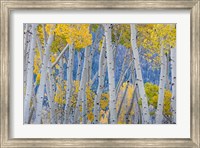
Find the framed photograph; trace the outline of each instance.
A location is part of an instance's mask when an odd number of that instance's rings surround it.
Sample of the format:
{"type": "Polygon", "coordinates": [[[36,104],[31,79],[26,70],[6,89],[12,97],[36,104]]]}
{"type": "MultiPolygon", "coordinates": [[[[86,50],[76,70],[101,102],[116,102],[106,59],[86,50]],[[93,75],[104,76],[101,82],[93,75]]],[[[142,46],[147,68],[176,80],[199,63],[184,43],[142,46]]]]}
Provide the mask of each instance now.
{"type": "Polygon", "coordinates": [[[190,1],[63,1],[1,1],[1,68],[1,147],[135,147],[200,147],[199,122],[199,77],[200,49],[199,42],[200,4],[199,0],[190,1]]]}

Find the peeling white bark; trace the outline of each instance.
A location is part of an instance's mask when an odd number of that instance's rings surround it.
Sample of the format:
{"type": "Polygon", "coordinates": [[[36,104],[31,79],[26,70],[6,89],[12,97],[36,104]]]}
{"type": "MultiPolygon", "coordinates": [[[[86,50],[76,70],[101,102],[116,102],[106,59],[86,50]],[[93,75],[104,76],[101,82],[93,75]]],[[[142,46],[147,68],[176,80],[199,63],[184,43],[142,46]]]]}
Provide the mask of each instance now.
{"type": "Polygon", "coordinates": [[[140,96],[142,99],[142,120],[143,118],[142,123],[145,124],[149,124],[150,122],[150,116],[148,108],[148,104],[147,99],[144,88],[144,83],[143,81],[141,69],[139,59],[138,49],[136,41],[136,37],[137,33],[135,26],[135,24],[131,24],[130,27],[131,25],[131,44],[133,52],[133,57],[136,73],[136,80],[139,87],[139,92],[140,96]]]}

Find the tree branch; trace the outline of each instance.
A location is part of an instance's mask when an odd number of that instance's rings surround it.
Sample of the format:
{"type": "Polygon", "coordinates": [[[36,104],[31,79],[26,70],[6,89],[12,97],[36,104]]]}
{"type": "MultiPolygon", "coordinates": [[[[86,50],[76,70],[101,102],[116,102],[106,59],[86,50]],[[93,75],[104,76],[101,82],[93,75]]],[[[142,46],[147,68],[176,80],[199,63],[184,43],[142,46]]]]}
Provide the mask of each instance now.
{"type": "Polygon", "coordinates": [[[56,61],[52,64],[51,68],[53,68],[58,62],[62,56],[69,46],[69,44],[67,44],[60,54],[57,58],[56,61]]]}

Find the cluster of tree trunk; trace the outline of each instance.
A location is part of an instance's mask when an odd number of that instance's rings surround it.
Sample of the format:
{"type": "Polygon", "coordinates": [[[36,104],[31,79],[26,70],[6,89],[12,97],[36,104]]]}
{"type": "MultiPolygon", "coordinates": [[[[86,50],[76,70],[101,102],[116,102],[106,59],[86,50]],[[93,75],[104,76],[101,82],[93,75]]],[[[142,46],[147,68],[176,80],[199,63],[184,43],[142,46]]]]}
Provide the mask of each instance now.
{"type": "MultiPolygon", "coordinates": [[[[100,124],[101,109],[100,102],[101,104],[102,95],[105,91],[105,80],[107,74],[108,80],[108,88],[107,93],[109,94],[108,117],[108,124],[117,124],[123,107],[125,108],[124,119],[124,123],[129,124],[151,124],[153,123],[160,124],[164,123],[165,117],[163,112],[164,102],[164,92],[167,87],[172,90],[171,107],[171,114],[169,121],[171,123],[176,123],[176,48],[172,48],[168,55],[164,51],[164,47],[161,47],[160,52],[160,71],[159,90],[157,106],[155,116],[155,121],[152,121],[150,113],[150,108],[145,90],[141,64],[140,61],[140,52],[137,46],[137,30],[135,24],[130,24],[130,40],[131,48],[126,50],[126,54],[131,58],[129,59],[124,57],[122,68],[118,82],[115,81],[115,64],[117,48],[120,43],[116,41],[114,43],[112,31],[113,24],[104,24],[97,26],[99,27],[95,33],[95,38],[91,45],[85,47],[83,54],[77,51],[73,44],[67,44],[61,51],[56,60],[52,63],[50,59],[52,43],[55,39],[54,29],[57,26],[53,24],[48,35],[46,32],[45,25],[43,25],[44,41],[40,41],[37,31],[38,24],[24,24],[24,87],[25,91],[24,98],[24,123],[29,124],[43,124],[47,123],[52,124],[86,124],[90,123],[96,124],[100,124]],[[33,73],[34,69],[34,60],[36,47],[40,52],[41,65],[39,70],[40,76],[40,81],[38,87],[36,84],[33,73]],[[88,109],[87,86],[90,90],[96,80],[98,83],[96,90],[92,90],[93,94],[93,106],[92,113],[94,117],[91,123],[88,118],[89,111],[88,109]],[[63,104],[56,103],[54,98],[56,93],[61,93],[55,84],[57,83],[61,84],[61,88],[65,93],[63,100],[63,104]],[[99,52],[99,60],[98,69],[94,75],[92,75],[92,63],[95,52],[99,52]],[[127,100],[128,90],[132,84],[134,88],[130,102],[127,100]],[[77,52],[78,66],[76,71],[75,78],[73,73],[74,69],[75,53],[77,52]],[[59,65],[59,69],[58,80],[53,73],[57,64],[59,65]],[[74,81],[78,81],[79,83],[78,93],[74,95],[76,87],[74,81]],[[121,87],[126,81],[126,86],[122,92],[121,87]],[[64,86],[64,78],[66,74],[66,89],[64,86]],[[45,42],[43,47],[40,42],[45,42]],[[48,103],[44,104],[46,98],[48,103]],[[63,74],[66,68],[67,73],[63,74]],[[171,77],[169,77],[169,73],[171,73],[171,77]],[[102,40],[101,46],[99,45],[102,40]],[[170,81],[170,87],[168,81],[170,81]],[[67,67],[64,66],[66,63],[67,67]]],[[[117,39],[120,40],[120,34],[117,39]]]]}

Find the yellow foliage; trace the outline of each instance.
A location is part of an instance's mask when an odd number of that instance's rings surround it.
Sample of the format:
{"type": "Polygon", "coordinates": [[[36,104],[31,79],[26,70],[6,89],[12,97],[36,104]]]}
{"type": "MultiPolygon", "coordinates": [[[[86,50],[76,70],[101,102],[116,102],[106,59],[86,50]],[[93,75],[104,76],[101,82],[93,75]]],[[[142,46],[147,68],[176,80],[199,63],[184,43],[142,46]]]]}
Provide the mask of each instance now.
{"type": "Polygon", "coordinates": [[[109,104],[109,95],[107,93],[103,93],[101,96],[100,102],[100,106],[102,110],[106,110],[106,106],[107,108],[109,104]]]}
{"type": "Polygon", "coordinates": [[[53,28],[54,26],[54,24],[46,24],[45,27],[45,29],[48,35],[51,33],[54,33],[52,32],[50,31],[54,31],[55,28],[53,28]]]}
{"type": "Polygon", "coordinates": [[[92,112],[92,110],[94,106],[94,101],[93,100],[95,96],[95,94],[87,84],[86,91],[87,105],[87,110],[91,112],[92,112]]]}
{"type": "Polygon", "coordinates": [[[57,69],[61,68],[60,67],[59,64],[56,64],[55,67],[57,69]]]}
{"type": "Polygon", "coordinates": [[[99,51],[100,51],[103,45],[103,42],[104,38],[103,36],[99,43],[99,51]]]}
{"type": "Polygon", "coordinates": [[[100,120],[99,120],[101,124],[108,124],[108,122],[109,110],[106,111],[102,110],[101,109],[99,116],[100,114],[100,120]]]}
{"type": "Polygon", "coordinates": [[[51,62],[54,63],[56,59],[55,56],[51,56],[50,59],[51,57],[51,62]]]}
{"type": "MultiPolygon", "coordinates": [[[[57,88],[56,95],[54,97],[54,101],[59,104],[61,105],[66,103],[65,97],[66,93],[66,92],[64,89],[63,91],[62,84],[58,83],[56,83],[57,88]]],[[[64,84],[65,86],[65,81],[64,84]]]]}
{"type": "Polygon", "coordinates": [[[90,119],[91,123],[94,119],[94,114],[91,112],[89,112],[87,116],[88,118],[89,121],[90,119]]]}
{"type": "Polygon", "coordinates": [[[73,44],[76,49],[79,49],[84,48],[92,44],[92,35],[90,33],[89,28],[89,24],[58,24],[56,27],[55,31],[56,35],[60,36],[64,36],[68,44],[73,44]]]}
{"type": "MultiPolygon", "coordinates": [[[[64,90],[61,85],[61,84],[56,83],[57,87],[57,91],[56,94],[54,98],[55,102],[57,102],[57,103],[62,105],[66,103],[65,97],[66,93],[67,86],[66,85],[66,81],[64,81],[64,90]]],[[[94,106],[94,102],[93,100],[95,96],[95,93],[91,90],[89,86],[87,86],[86,89],[87,106],[87,110],[89,114],[87,115],[91,118],[89,119],[92,123],[93,118],[91,112],[92,114],[92,110],[94,106]]],[[[74,81],[73,83],[73,87],[72,92],[73,92],[71,100],[71,102],[70,106],[73,108],[77,107],[76,106],[77,98],[78,98],[79,86],[80,82],[78,81],[74,81]]],[[[82,107],[80,107],[80,112],[82,109],[82,107]]]]}
{"type": "MultiPolygon", "coordinates": [[[[145,83],[145,91],[147,96],[149,100],[148,101],[149,105],[151,105],[155,108],[157,108],[158,96],[159,87],[157,85],[150,83],[145,83]]],[[[171,115],[170,108],[171,99],[172,95],[170,91],[169,90],[165,90],[164,95],[164,109],[163,111],[165,115],[171,115]]]]}
{"type": "Polygon", "coordinates": [[[40,79],[41,75],[42,74],[38,73],[36,79],[36,84],[40,84],[40,79]]]}
{"type": "Polygon", "coordinates": [[[44,46],[44,34],[42,25],[38,25],[37,30],[37,34],[39,38],[42,45],[44,46]]]}
{"type": "Polygon", "coordinates": [[[131,36],[130,31],[130,24],[115,24],[114,26],[113,24],[112,35],[112,41],[115,42],[117,41],[120,36],[119,43],[123,45],[127,48],[129,49],[131,48],[131,44],[130,37],[131,36]]]}
{"type": "MultiPolygon", "coordinates": [[[[134,89],[134,86],[133,85],[129,83],[127,91],[127,92],[126,96],[129,101],[132,97],[134,89]]],[[[126,86],[128,83],[126,82],[124,82],[121,87],[120,89],[121,91],[125,91],[126,86]]]]}
{"type": "Polygon", "coordinates": [[[41,64],[40,53],[38,49],[36,47],[35,51],[34,62],[34,67],[33,72],[34,74],[38,74],[39,72],[39,71],[41,64]]]}
{"type": "Polygon", "coordinates": [[[137,43],[138,47],[142,46],[149,52],[143,56],[147,57],[145,58],[148,59],[152,59],[154,60],[148,62],[153,62],[155,65],[159,63],[160,63],[160,57],[159,59],[161,46],[163,49],[164,47],[165,53],[168,53],[170,49],[176,46],[176,29],[174,24],[138,24],[136,28],[137,28],[138,33],[137,38],[137,43]],[[157,54],[156,58],[155,55],[155,54],[157,54]]]}
{"type": "Polygon", "coordinates": [[[164,102],[164,114],[167,115],[171,115],[170,107],[172,94],[171,93],[169,90],[165,90],[164,99],[165,97],[164,102]]]}

